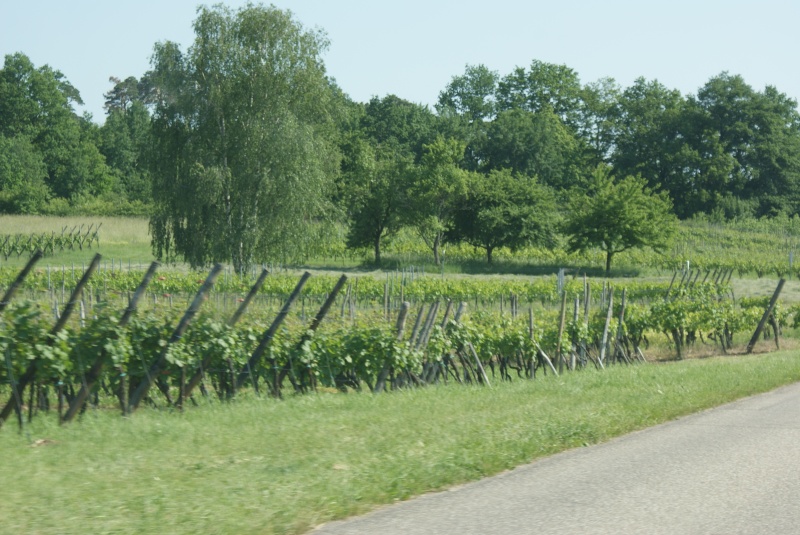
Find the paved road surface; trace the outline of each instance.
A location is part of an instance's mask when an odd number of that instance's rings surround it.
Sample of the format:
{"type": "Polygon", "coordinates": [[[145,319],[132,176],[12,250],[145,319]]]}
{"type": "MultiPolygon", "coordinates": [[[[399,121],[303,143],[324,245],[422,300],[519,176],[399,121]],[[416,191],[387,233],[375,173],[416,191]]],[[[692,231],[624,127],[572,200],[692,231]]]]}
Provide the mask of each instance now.
{"type": "Polygon", "coordinates": [[[772,534],[800,534],[800,383],[636,433],[599,445],[559,454],[485,480],[386,507],[365,516],[321,526],[313,535],[515,534],[671,534],[772,534]]]}

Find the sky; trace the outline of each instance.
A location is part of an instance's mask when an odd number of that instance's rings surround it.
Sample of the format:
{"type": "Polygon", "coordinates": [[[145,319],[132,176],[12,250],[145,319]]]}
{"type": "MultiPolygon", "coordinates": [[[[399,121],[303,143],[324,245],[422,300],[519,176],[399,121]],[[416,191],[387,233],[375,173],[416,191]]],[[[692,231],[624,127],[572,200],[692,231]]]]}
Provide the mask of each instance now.
{"type": "MultiPolygon", "coordinates": [[[[324,30],[331,44],[322,57],[328,73],[352,99],[363,102],[392,93],[409,101],[432,106],[451,78],[463,74],[466,65],[482,64],[502,76],[535,60],[566,65],[577,72],[583,84],[610,76],[625,88],[640,76],[693,95],[710,79],[724,71],[740,75],[757,91],[770,84],[797,101],[800,97],[800,32],[795,28],[800,16],[800,3],[796,0],[553,0],[546,2],[535,0],[407,0],[392,2],[377,0],[273,0],[274,6],[290,10],[304,27],[324,30]]],[[[184,51],[194,41],[192,26],[199,0],[138,0],[132,3],[107,0],[0,0],[0,55],[24,52],[37,67],[46,64],[60,71],[80,92],[85,104],[75,111],[91,113],[96,123],[104,121],[103,96],[112,86],[108,77],[139,77],[148,70],[154,43],[167,40],[177,42],[184,51]]],[[[234,9],[248,2],[233,0],[221,2],[234,9]]]]}

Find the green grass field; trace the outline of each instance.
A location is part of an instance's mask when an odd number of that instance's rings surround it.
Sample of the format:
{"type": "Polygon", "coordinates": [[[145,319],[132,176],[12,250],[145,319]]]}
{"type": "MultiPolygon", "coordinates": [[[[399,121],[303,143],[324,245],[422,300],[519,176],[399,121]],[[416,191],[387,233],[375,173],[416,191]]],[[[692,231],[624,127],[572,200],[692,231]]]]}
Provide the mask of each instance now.
{"type": "Polygon", "coordinates": [[[39,416],[19,434],[13,419],[0,433],[4,469],[0,471],[0,532],[46,534],[99,533],[221,533],[252,534],[303,533],[320,523],[361,513],[380,505],[487,476],[565,449],[588,445],[742,397],[800,380],[800,358],[795,351],[764,355],[708,359],[607,369],[482,387],[440,386],[375,396],[370,394],[317,394],[285,399],[240,399],[227,404],[210,403],[182,413],[142,409],[126,420],[110,409],[90,411],[78,422],[59,428],[55,414],[39,416]]]}

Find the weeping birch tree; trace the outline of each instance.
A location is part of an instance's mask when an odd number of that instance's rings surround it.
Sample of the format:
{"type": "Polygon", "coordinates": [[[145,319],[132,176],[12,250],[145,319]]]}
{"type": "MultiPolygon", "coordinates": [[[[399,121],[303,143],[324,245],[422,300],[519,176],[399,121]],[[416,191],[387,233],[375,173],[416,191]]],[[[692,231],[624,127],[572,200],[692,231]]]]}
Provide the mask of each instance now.
{"type": "Polygon", "coordinates": [[[154,93],[154,213],[150,221],[154,252],[160,258],[183,258],[194,267],[214,262],[231,262],[239,273],[258,262],[295,259],[304,248],[311,226],[328,216],[329,186],[337,165],[333,117],[337,99],[333,84],[326,76],[320,54],[328,45],[322,33],[304,29],[288,11],[251,4],[234,11],[221,5],[199,8],[194,24],[195,40],[184,54],[174,42],[157,43],[147,77],[154,93]]]}

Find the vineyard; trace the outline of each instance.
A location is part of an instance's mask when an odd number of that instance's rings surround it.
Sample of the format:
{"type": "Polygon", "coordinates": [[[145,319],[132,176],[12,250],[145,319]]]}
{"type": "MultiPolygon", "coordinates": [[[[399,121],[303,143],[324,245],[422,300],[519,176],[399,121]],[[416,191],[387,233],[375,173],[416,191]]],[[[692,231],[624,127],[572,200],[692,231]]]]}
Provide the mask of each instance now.
{"type": "Polygon", "coordinates": [[[697,344],[709,347],[720,353],[730,352],[755,330],[751,343],[764,332],[778,344],[782,329],[793,324],[798,309],[762,299],[732,299],[730,269],[675,271],[669,283],[630,281],[612,287],[607,281],[567,276],[507,279],[445,278],[410,270],[379,277],[342,277],[262,273],[241,278],[217,265],[205,278],[170,270],[159,274],[155,262],[146,272],[103,266],[98,254],[86,268],[36,269],[37,254],[21,272],[0,269],[0,286],[7,290],[0,307],[0,348],[5,359],[0,376],[5,402],[0,417],[5,422],[15,410],[19,422],[55,408],[60,419],[67,422],[89,406],[113,400],[125,414],[143,405],[182,408],[198,395],[229,399],[242,390],[275,397],[318,390],[395,390],[448,382],[490,385],[496,381],[532,380],[541,374],[563,375],[585,368],[643,363],[652,344],[667,348],[679,359],[697,344]]]}
{"type": "Polygon", "coordinates": [[[82,250],[86,248],[99,247],[100,243],[99,233],[101,225],[90,224],[85,230],[84,225],[74,226],[70,229],[68,226],[64,226],[59,234],[55,232],[35,234],[0,234],[0,257],[6,260],[13,257],[29,256],[40,250],[44,255],[51,255],[66,250],[82,250]]]}

